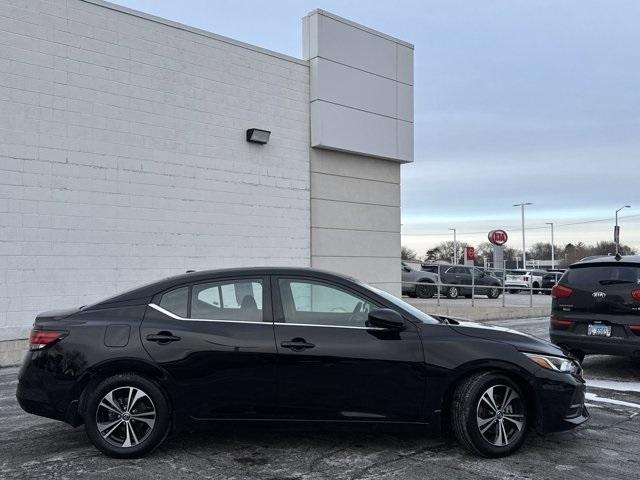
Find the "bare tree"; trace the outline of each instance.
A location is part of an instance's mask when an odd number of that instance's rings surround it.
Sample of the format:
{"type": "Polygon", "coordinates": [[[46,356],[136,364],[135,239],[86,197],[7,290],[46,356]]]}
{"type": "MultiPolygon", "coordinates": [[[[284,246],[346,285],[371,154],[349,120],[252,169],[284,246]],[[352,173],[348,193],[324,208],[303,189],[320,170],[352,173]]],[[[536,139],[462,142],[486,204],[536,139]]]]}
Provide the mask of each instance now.
{"type": "MultiPolygon", "coordinates": [[[[454,241],[446,241],[440,243],[435,247],[426,251],[425,256],[425,260],[436,261],[443,261],[452,262],[454,257],[454,241]]],[[[467,242],[457,242],[457,257],[460,263],[464,261],[464,251],[467,245],[467,242]]]]}
{"type": "Polygon", "coordinates": [[[401,259],[404,260],[416,260],[417,258],[417,253],[412,249],[402,245],[401,250],[401,259]]]}

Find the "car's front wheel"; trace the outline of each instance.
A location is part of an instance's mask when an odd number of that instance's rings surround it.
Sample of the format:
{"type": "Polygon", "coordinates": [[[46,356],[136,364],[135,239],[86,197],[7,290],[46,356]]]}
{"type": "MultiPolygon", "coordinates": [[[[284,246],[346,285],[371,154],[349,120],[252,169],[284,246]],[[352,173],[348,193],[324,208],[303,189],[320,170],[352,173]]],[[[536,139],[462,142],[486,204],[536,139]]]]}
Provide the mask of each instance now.
{"type": "Polygon", "coordinates": [[[92,443],[106,455],[117,458],[136,458],[147,454],[163,442],[169,432],[171,414],[168,401],[159,386],[153,381],[134,373],[126,373],[108,377],[96,386],[88,395],[85,414],[85,430],[92,443]]]}
{"type": "Polygon", "coordinates": [[[436,289],[435,285],[426,282],[416,286],[416,293],[417,297],[422,298],[431,298],[435,295],[436,289]]]}
{"type": "Polygon", "coordinates": [[[529,422],[529,416],[525,399],[519,386],[506,376],[493,372],[484,372],[473,375],[462,382],[455,390],[451,409],[452,429],[459,443],[469,451],[487,457],[499,457],[511,454],[521,446],[525,439],[529,422]]]}
{"type": "Polygon", "coordinates": [[[497,299],[500,295],[500,289],[496,287],[491,287],[493,288],[490,288],[487,294],[488,298],[493,299],[497,299]]]}
{"type": "Polygon", "coordinates": [[[447,288],[447,298],[451,299],[455,299],[459,297],[460,293],[459,288],[455,286],[451,286],[447,288]]]}

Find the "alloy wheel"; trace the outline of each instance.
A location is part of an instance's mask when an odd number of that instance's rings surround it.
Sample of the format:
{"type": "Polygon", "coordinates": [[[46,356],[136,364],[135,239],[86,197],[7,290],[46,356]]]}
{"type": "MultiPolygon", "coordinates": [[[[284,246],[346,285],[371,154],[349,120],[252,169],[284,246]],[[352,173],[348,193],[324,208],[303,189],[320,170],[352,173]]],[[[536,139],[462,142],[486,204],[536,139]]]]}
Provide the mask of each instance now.
{"type": "Polygon", "coordinates": [[[489,444],[499,447],[504,447],[512,443],[522,434],[525,424],[525,409],[521,397],[515,389],[506,385],[495,385],[488,388],[480,397],[477,407],[477,425],[482,436],[489,444]]]}
{"type": "Polygon", "coordinates": [[[133,447],[140,444],[149,436],[153,429],[156,421],[156,409],[149,395],[142,390],[132,386],[123,386],[111,390],[101,399],[96,411],[96,423],[98,431],[104,440],[114,446],[124,448],[133,447]]]}

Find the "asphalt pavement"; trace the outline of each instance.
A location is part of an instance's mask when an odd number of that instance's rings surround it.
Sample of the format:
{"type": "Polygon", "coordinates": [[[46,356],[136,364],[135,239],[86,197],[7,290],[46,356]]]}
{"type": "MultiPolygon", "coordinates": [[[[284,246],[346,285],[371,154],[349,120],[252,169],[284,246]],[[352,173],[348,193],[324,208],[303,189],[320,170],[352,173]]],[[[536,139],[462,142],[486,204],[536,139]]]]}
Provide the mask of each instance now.
{"type": "MultiPolygon", "coordinates": [[[[309,480],[316,479],[488,479],[638,479],[640,451],[640,386],[638,372],[639,363],[627,359],[597,356],[587,358],[584,365],[589,387],[588,403],[592,418],[588,423],[571,432],[545,436],[531,435],[521,450],[509,458],[491,460],[474,457],[450,441],[424,433],[420,428],[403,429],[312,426],[295,425],[290,427],[238,425],[170,436],[163,446],[146,458],[134,460],[115,460],[104,456],[89,444],[82,428],[75,429],[65,424],[27,414],[20,409],[15,399],[17,368],[0,369],[0,479],[108,478],[144,480],[153,478],[172,479],[208,478],[213,479],[309,480]]],[[[548,318],[498,321],[493,323],[545,337],[548,318]]]]}

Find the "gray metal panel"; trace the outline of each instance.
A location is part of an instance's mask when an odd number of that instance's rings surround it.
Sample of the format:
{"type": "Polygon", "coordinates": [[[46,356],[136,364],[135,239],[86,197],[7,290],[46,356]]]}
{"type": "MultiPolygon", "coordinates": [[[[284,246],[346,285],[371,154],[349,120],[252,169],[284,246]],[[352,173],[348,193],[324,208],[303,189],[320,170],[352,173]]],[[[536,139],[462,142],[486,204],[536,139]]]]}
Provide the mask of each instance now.
{"type": "MultiPolygon", "coordinates": [[[[369,112],[391,117],[396,117],[398,109],[395,81],[319,57],[311,60],[313,79],[311,87],[311,101],[321,99],[333,103],[369,112]]],[[[403,86],[411,90],[410,86],[403,86]]],[[[406,94],[403,99],[406,103],[406,94]]]]}
{"type": "Polygon", "coordinates": [[[342,151],[362,154],[395,160],[399,160],[397,148],[397,131],[395,119],[318,100],[311,103],[311,145],[315,147],[322,147],[342,151]]]}
{"type": "Polygon", "coordinates": [[[304,18],[305,52],[310,61],[311,146],[398,161],[402,163],[413,161],[413,46],[389,36],[320,10],[316,10],[304,18]]]}

